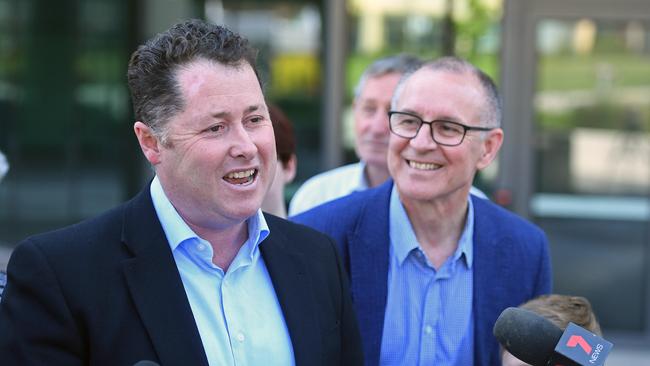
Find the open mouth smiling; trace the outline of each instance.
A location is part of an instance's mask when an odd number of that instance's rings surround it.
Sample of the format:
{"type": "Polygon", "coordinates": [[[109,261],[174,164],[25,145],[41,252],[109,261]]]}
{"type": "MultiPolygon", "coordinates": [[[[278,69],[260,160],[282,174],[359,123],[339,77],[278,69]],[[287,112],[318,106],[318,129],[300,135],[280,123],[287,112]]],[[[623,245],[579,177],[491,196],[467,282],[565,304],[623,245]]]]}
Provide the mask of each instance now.
{"type": "Polygon", "coordinates": [[[414,169],[421,170],[426,170],[431,171],[436,170],[442,167],[442,165],[431,163],[418,162],[410,160],[406,160],[409,166],[414,169]]]}
{"type": "Polygon", "coordinates": [[[227,174],[223,178],[227,183],[238,185],[244,185],[251,184],[255,179],[258,173],[258,169],[246,169],[248,170],[236,171],[227,174]]]}

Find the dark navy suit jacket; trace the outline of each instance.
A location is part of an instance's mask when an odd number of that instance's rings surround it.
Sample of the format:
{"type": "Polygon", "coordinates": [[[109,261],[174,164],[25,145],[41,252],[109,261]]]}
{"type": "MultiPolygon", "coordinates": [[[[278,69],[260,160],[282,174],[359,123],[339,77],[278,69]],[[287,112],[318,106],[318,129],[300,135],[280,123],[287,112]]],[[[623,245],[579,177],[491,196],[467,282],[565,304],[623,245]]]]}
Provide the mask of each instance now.
{"type": "MultiPolygon", "coordinates": [[[[207,360],[189,303],[170,248],[153,206],[149,190],[145,189],[136,198],[98,217],[70,227],[26,239],[14,250],[8,268],[8,282],[0,304],[0,365],[82,365],[131,366],[141,360],[151,360],[165,366],[188,365],[207,366],[207,360]]],[[[293,347],[296,365],[362,365],[361,343],[348,288],[348,281],[333,241],[321,233],[266,214],[270,234],[259,246],[282,309],[293,347]]]]}
{"type": "MultiPolygon", "coordinates": [[[[497,318],[505,308],[518,305],[539,295],[549,293],[551,289],[551,270],[546,237],[539,228],[489,201],[472,196],[474,212],[473,248],[474,252],[473,285],[474,345],[474,366],[489,366],[500,365],[500,355],[498,343],[491,332],[497,318]]],[[[377,188],[355,193],[317,207],[293,218],[297,222],[310,226],[333,237],[338,244],[344,264],[349,272],[353,301],[359,323],[367,366],[378,365],[386,304],[389,257],[389,202],[393,182],[390,181],[377,188]]]]}

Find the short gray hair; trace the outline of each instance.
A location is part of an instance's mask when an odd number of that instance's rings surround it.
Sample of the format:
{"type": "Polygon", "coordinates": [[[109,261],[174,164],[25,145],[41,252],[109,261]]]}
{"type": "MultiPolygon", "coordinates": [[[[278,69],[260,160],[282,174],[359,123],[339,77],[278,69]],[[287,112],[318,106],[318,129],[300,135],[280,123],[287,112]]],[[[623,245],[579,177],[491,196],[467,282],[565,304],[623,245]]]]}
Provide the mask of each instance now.
{"type": "Polygon", "coordinates": [[[443,71],[458,74],[469,73],[477,79],[482,87],[485,98],[486,108],[481,119],[485,125],[491,127],[500,127],[502,118],[502,108],[500,95],[492,78],[486,74],[481,70],[466,60],[452,56],[440,58],[423,64],[418,68],[404,73],[397,86],[391,102],[391,108],[394,109],[406,82],[415,72],[423,68],[427,68],[434,71],[443,71]]]}
{"type": "Polygon", "coordinates": [[[422,62],[418,57],[407,54],[399,54],[379,59],[370,64],[364,71],[355,87],[354,92],[355,98],[359,97],[368,79],[382,76],[387,74],[394,73],[403,74],[411,70],[419,68],[422,64],[422,62]]]}

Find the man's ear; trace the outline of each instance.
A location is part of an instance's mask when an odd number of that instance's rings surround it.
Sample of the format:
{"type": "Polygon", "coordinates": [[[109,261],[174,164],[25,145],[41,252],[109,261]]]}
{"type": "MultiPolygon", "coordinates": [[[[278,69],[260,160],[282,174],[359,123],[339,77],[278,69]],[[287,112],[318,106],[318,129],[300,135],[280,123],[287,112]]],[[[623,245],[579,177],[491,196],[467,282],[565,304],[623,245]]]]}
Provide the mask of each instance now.
{"type": "Polygon", "coordinates": [[[487,132],[488,134],[482,142],[483,144],[482,148],[483,148],[482,154],[480,158],[477,163],[477,169],[481,170],[487,167],[495,158],[503,142],[504,135],[502,128],[497,128],[487,132]]]}
{"type": "Polygon", "coordinates": [[[147,160],[153,165],[160,163],[161,159],[161,143],[160,143],[150,127],[140,121],[136,121],[133,126],[135,134],[137,138],[142,151],[147,160]]]}
{"type": "Polygon", "coordinates": [[[284,163],[279,164],[283,170],[284,172],[284,184],[288,184],[292,182],[294,179],[296,174],[297,168],[297,158],[295,154],[292,154],[290,158],[285,165],[284,163]]]}

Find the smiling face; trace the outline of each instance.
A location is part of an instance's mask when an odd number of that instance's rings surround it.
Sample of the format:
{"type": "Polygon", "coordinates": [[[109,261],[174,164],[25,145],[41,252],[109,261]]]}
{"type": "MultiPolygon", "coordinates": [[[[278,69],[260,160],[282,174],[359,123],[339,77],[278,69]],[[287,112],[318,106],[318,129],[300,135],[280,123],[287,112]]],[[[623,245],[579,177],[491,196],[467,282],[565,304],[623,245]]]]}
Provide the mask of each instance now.
{"type": "Polygon", "coordinates": [[[184,220],[192,226],[215,230],[221,229],[243,222],[258,210],[275,174],[276,154],[273,130],[259,82],[252,68],[246,63],[234,67],[204,60],[197,60],[179,68],[175,75],[178,86],[185,104],[183,110],[169,120],[166,126],[166,140],[164,145],[151,135],[147,141],[147,127],[136,122],[136,133],[146,157],[153,164],[165,193],[184,220]]]}
{"type": "Polygon", "coordinates": [[[379,76],[371,77],[367,79],[359,96],[355,99],[353,107],[355,126],[355,147],[358,157],[367,164],[380,166],[385,170],[386,164],[386,156],[389,134],[388,118],[387,114],[390,108],[390,104],[393,92],[401,76],[399,73],[390,73],[379,76]]]}
{"type": "MultiPolygon", "coordinates": [[[[388,167],[402,198],[420,201],[430,201],[440,199],[464,199],[468,193],[477,170],[488,166],[495,156],[502,142],[503,134],[502,129],[495,129],[488,132],[468,131],[461,145],[451,147],[438,145],[432,140],[430,126],[424,124],[415,138],[409,140],[392,134],[389,139],[388,160],[388,167]]],[[[486,106],[483,90],[475,77],[469,73],[456,73],[424,67],[412,75],[406,82],[394,110],[414,114],[426,121],[430,121],[442,119],[470,126],[490,127],[482,124],[481,117],[486,106]]]]}

